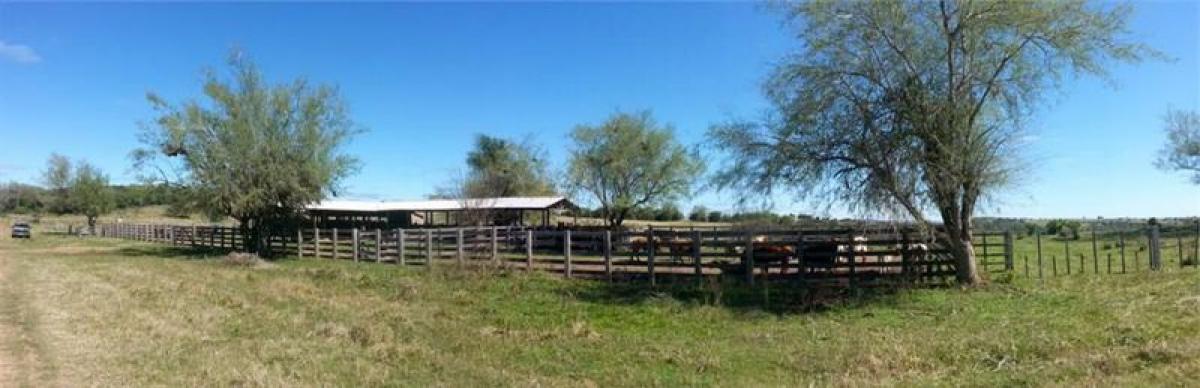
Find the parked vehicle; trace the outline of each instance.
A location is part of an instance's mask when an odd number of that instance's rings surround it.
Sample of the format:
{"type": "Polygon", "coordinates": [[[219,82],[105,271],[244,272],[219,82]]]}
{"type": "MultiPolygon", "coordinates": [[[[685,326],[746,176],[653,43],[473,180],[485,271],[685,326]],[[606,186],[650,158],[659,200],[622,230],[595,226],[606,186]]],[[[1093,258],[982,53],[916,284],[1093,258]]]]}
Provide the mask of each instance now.
{"type": "Polygon", "coordinates": [[[27,239],[31,238],[31,226],[27,223],[21,222],[17,222],[12,225],[11,232],[11,237],[15,239],[18,238],[23,238],[27,239]]]}

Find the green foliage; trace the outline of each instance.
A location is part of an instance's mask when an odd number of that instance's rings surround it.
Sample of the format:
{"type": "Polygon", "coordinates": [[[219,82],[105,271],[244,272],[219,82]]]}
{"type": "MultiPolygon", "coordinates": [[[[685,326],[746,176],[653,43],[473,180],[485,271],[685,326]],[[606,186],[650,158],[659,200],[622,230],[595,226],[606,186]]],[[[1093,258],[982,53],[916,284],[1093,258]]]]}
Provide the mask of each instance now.
{"type": "Polygon", "coordinates": [[[207,102],[187,101],[174,105],[153,94],[147,97],[159,115],[153,125],[146,127],[141,139],[146,148],[134,152],[135,165],[168,181],[174,178],[193,193],[189,197],[197,208],[234,218],[248,234],[248,247],[256,251],[269,225],[293,217],[306,205],[335,194],[340,181],[354,171],[357,161],[340,149],[358,130],[347,114],[344,102],[333,86],[312,86],[302,79],[275,85],[268,84],[256,66],[235,52],[229,62],[232,81],[223,80],[210,70],[206,75],[202,90],[207,102]]]}
{"type": "Polygon", "coordinates": [[[75,171],[70,180],[69,197],[72,210],[86,217],[89,228],[94,228],[97,217],[111,211],[115,207],[115,202],[108,176],[95,167],[85,161],[81,161],[76,164],[75,171]]]}
{"type": "Polygon", "coordinates": [[[571,187],[589,194],[601,207],[606,224],[612,227],[620,226],[634,209],[672,202],[691,192],[694,180],[702,173],[704,166],[697,153],[688,149],[676,141],[673,127],[658,125],[648,111],[636,113],[616,113],[599,126],[579,125],[572,131],[571,137],[574,142],[569,166],[568,177],[571,187]]]}
{"type": "Polygon", "coordinates": [[[1043,229],[1045,233],[1052,235],[1057,235],[1065,239],[1079,240],[1079,231],[1082,225],[1079,221],[1073,220],[1054,219],[1047,222],[1043,229]]]}
{"type": "Polygon", "coordinates": [[[523,196],[539,196],[554,195],[555,189],[547,169],[545,152],[530,141],[519,142],[481,134],[476,137],[475,147],[468,153],[466,162],[469,170],[463,182],[451,186],[449,190],[443,189],[437,196],[448,198],[481,198],[523,196]]]}
{"type": "Polygon", "coordinates": [[[66,213],[70,210],[69,195],[69,187],[71,183],[72,165],[69,159],[62,155],[53,152],[47,161],[46,169],[43,172],[43,180],[47,187],[50,195],[47,202],[49,211],[53,213],[60,214],[66,213]]]}
{"type": "Polygon", "coordinates": [[[1047,89],[1053,88],[1064,75],[1085,74],[1105,75],[1104,63],[1110,60],[1135,61],[1152,50],[1124,41],[1129,8],[1086,4],[1081,1],[1024,2],[910,1],[859,1],[849,0],[786,3],[787,14],[797,27],[803,51],[785,57],[764,86],[775,108],[761,123],[737,121],[714,127],[710,132],[713,145],[731,155],[730,163],[716,176],[717,187],[738,189],[749,196],[768,195],[778,186],[800,195],[842,203],[859,212],[909,217],[926,226],[925,211],[932,209],[939,215],[960,265],[959,280],[971,284],[979,279],[972,266],[970,237],[976,205],[1020,172],[1022,144],[1020,129],[1047,89]]]}
{"type": "Polygon", "coordinates": [[[708,216],[707,218],[709,222],[720,222],[725,221],[725,219],[722,212],[714,210],[714,211],[709,212],[708,216]]]}
{"type": "Polygon", "coordinates": [[[7,213],[21,213],[26,214],[43,212],[45,200],[48,195],[45,189],[36,186],[14,182],[10,182],[5,184],[0,184],[0,214],[7,213]]]}
{"type": "Polygon", "coordinates": [[[1165,129],[1167,137],[1167,142],[1160,151],[1160,155],[1156,165],[1161,169],[1169,171],[1180,171],[1191,175],[1190,180],[1196,184],[1200,184],[1200,113],[1193,111],[1171,110],[1164,116],[1165,129]]]}
{"type": "Polygon", "coordinates": [[[661,205],[658,209],[655,209],[653,219],[657,221],[679,221],[684,219],[683,214],[675,204],[671,203],[661,205]]]}
{"type": "Polygon", "coordinates": [[[695,222],[701,222],[708,221],[709,212],[708,212],[707,208],[701,205],[697,205],[692,208],[689,214],[688,219],[695,222]]]}

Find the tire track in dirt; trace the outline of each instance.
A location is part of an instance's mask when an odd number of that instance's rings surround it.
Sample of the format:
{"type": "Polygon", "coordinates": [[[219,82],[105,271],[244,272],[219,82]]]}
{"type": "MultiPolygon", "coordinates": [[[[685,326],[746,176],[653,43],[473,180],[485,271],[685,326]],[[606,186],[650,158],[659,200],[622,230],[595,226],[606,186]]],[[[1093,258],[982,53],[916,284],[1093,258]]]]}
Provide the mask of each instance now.
{"type": "MultiPolygon", "coordinates": [[[[14,327],[15,319],[10,308],[6,304],[0,310],[0,386],[6,387],[17,386],[15,370],[16,366],[13,362],[12,353],[17,342],[16,335],[19,331],[14,327]]],[[[8,297],[10,293],[9,287],[11,286],[8,275],[10,262],[6,251],[13,248],[7,246],[11,241],[0,240],[0,297],[8,297]]]]}

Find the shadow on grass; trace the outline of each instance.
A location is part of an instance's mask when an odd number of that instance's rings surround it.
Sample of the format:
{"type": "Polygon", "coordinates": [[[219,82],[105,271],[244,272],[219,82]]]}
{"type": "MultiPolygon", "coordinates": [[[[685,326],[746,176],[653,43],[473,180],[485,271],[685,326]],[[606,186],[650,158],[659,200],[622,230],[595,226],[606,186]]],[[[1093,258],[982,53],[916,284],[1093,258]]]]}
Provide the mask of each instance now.
{"type": "Polygon", "coordinates": [[[807,284],[796,281],[782,280],[760,281],[752,285],[742,281],[725,278],[710,277],[700,280],[688,277],[677,279],[669,279],[653,287],[647,281],[635,280],[609,283],[602,280],[591,283],[583,283],[565,290],[573,298],[587,302],[614,305],[634,305],[667,298],[689,305],[700,305],[726,308],[739,313],[749,314],[766,313],[781,315],[820,313],[836,308],[849,308],[895,303],[897,294],[905,292],[906,287],[888,287],[850,288],[846,285],[824,284],[807,284]]]}
{"type": "MultiPolygon", "coordinates": [[[[231,249],[200,247],[178,246],[138,245],[136,246],[128,246],[117,249],[115,253],[119,255],[131,257],[154,257],[179,260],[214,260],[219,259],[235,251],[231,249]]],[[[277,262],[291,260],[295,258],[284,256],[269,258],[268,261],[277,262]]]]}

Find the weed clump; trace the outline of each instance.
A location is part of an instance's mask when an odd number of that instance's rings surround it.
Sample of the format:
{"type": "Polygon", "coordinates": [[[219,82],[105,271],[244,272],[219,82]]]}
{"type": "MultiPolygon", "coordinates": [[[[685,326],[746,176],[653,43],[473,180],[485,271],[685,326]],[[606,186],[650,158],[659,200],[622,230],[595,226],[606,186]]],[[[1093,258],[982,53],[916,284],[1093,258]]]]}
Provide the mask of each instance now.
{"type": "Polygon", "coordinates": [[[263,267],[268,265],[268,263],[255,254],[240,252],[232,252],[222,257],[221,262],[226,265],[237,267],[245,267],[250,268],[263,267]]]}

